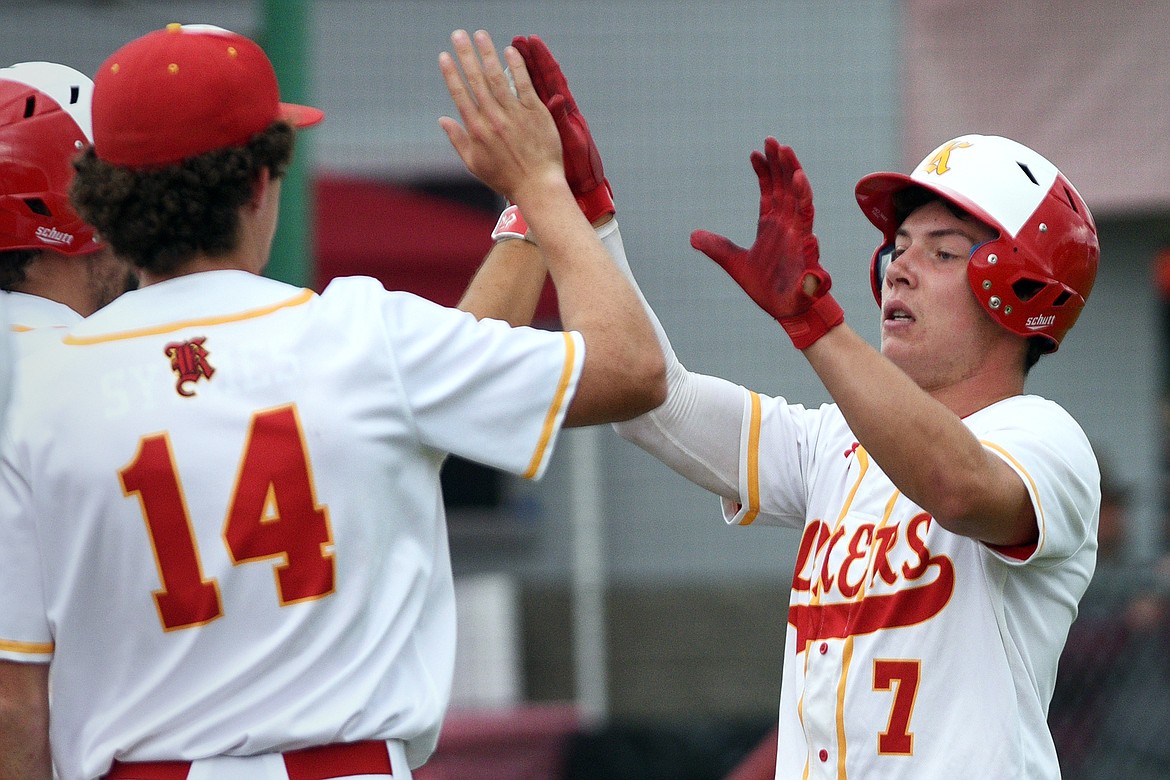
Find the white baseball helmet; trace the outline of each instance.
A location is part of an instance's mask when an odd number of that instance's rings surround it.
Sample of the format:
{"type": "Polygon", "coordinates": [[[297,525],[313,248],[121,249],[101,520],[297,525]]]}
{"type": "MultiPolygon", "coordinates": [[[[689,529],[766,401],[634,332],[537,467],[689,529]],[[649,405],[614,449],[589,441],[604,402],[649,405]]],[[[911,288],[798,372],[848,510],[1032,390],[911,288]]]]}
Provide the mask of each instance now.
{"type": "Polygon", "coordinates": [[[856,186],[856,198],[867,218],[882,231],[883,239],[871,262],[871,284],[879,305],[882,282],[895,234],[906,214],[899,212],[896,195],[915,186],[936,194],[998,231],[999,236],[975,248],[968,263],[968,278],[977,299],[996,322],[1017,335],[1043,337],[1047,352],[1054,351],[1078,317],[1093,286],[1100,254],[1094,218],[1078,192],[1053,164],[1033,150],[1007,138],[970,134],[950,140],[933,150],[910,174],[876,173],[863,177],[856,186]]]}

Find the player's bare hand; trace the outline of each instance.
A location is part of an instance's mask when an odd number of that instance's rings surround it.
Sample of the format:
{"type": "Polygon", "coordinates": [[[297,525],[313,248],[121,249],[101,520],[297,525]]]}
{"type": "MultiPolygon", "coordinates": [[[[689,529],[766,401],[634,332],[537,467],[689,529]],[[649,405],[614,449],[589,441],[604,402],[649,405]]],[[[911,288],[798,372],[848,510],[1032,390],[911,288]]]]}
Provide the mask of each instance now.
{"type": "Polygon", "coordinates": [[[470,36],[463,30],[456,30],[451,37],[454,54],[444,52],[439,55],[439,66],[463,124],[448,116],[440,117],[439,123],[470,172],[490,187],[513,202],[520,202],[524,188],[535,187],[564,176],[560,138],[552,116],[536,94],[523,59],[513,47],[506,47],[503,54],[515,86],[514,94],[491,37],[481,29],[470,36]]]}

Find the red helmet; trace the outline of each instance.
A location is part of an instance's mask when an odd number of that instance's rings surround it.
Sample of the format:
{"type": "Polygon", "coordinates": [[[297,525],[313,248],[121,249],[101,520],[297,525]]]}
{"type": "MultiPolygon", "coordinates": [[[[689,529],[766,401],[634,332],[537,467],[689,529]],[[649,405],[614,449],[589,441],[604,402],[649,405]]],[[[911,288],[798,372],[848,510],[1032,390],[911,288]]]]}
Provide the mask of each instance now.
{"type": "Polygon", "coordinates": [[[93,85],[87,76],[67,66],[45,62],[27,62],[0,69],[0,251],[19,249],[50,249],[69,255],[89,253],[102,247],[93,229],[81,220],[69,203],[68,190],[74,172],[71,162],[77,152],[91,143],[90,107],[93,85]]]}
{"type": "Polygon", "coordinates": [[[881,286],[897,229],[907,214],[897,212],[896,195],[910,188],[920,188],[938,195],[999,232],[997,237],[974,248],[968,264],[968,279],[977,299],[996,322],[1017,335],[1044,338],[1047,352],[1054,351],[1078,317],[1093,286],[1098,265],[1099,247],[1094,219],[1077,190],[1047,159],[1017,142],[997,136],[965,135],[944,143],[928,155],[911,174],[876,173],[863,177],[856,186],[856,198],[867,218],[883,232],[883,241],[871,261],[871,284],[880,305],[881,286]]]}

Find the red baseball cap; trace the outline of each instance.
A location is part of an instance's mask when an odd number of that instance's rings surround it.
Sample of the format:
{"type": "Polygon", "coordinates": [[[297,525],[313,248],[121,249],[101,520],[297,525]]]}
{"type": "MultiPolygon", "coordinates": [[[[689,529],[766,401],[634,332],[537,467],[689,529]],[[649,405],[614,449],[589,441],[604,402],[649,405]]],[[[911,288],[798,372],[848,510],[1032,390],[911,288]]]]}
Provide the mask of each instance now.
{"type": "Polygon", "coordinates": [[[216,26],[170,24],[164,29],[151,32],[124,45],[104,62],[93,81],[92,122],[94,150],[99,158],[110,163],[133,168],[163,167],[215,149],[240,146],[280,118],[299,128],[320,123],[325,114],[317,108],[280,102],[278,83],[270,60],[258,44],[245,37],[216,26]]]}

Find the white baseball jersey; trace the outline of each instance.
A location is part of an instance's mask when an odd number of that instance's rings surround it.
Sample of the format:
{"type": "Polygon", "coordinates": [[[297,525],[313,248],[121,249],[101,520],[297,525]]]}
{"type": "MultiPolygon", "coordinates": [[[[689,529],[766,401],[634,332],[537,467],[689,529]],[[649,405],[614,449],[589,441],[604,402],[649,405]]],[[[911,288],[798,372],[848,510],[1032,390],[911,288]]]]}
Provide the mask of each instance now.
{"type": "Polygon", "coordinates": [[[55,332],[82,319],[80,315],[66,305],[41,297],[18,292],[0,291],[0,430],[2,430],[18,358],[22,354],[35,350],[37,344],[53,338],[55,332]]]}
{"type": "Polygon", "coordinates": [[[388,293],[371,278],[336,279],[321,295],[243,272],[216,271],[181,277],[126,294],[23,361],[0,459],[0,659],[51,662],[53,756],[63,780],[99,778],[114,758],[129,762],[267,753],[341,741],[402,738],[414,767],[432,752],[451,690],[455,636],[453,590],[439,472],[447,452],[536,479],[543,473],[585,357],[580,335],[511,327],[441,307],[407,293],[388,293]]]}
{"type": "Polygon", "coordinates": [[[0,291],[0,297],[3,301],[9,326],[14,332],[20,332],[49,327],[57,327],[71,325],[81,320],[81,316],[68,306],[43,297],[16,292],[0,291]]]}
{"type": "Polygon", "coordinates": [[[724,500],[724,516],[732,524],[761,523],[803,528],[791,591],[781,694],[777,779],[851,779],[1041,780],[1060,777],[1057,758],[1046,722],[1059,656],[1095,564],[1100,491],[1098,467],[1089,443],[1076,422],[1055,403],[1033,396],[1013,396],[963,420],[985,446],[1019,474],[1031,497],[1039,527],[1039,543],[1025,549],[998,549],[948,531],[902,495],[855,439],[835,404],[811,410],[746,391],[740,452],[741,506],[724,500]]]}

